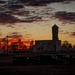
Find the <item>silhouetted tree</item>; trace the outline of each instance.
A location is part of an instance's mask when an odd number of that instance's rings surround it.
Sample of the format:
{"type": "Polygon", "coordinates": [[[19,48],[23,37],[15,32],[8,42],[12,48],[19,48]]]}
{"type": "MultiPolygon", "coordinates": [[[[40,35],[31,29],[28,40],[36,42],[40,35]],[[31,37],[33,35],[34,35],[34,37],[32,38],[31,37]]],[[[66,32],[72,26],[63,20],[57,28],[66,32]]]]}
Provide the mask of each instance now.
{"type": "Polygon", "coordinates": [[[25,45],[23,45],[22,50],[27,50],[27,46],[25,45]]]}
{"type": "Polygon", "coordinates": [[[62,49],[63,47],[65,51],[72,51],[73,50],[72,45],[72,44],[67,41],[64,41],[62,45],[62,49]]]}
{"type": "Polygon", "coordinates": [[[68,49],[69,51],[73,51],[72,44],[70,42],[68,45],[68,49]]]}
{"type": "Polygon", "coordinates": [[[30,48],[28,49],[33,50],[34,43],[33,39],[30,43],[30,48]]]}
{"type": "Polygon", "coordinates": [[[11,45],[12,50],[18,50],[18,46],[16,42],[12,42],[11,45]]]}
{"type": "Polygon", "coordinates": [[[2,44],[0,40],[0,51],[2,48],[2,44]]]}
{"type": "Polygon", "coordinates": [[[4,45],[2,46],[2,50],[5,50],[6,49],[4,45]]]}
{"type": "Polygon", "coordinates": [[[18,49],[21,50],[23,49],[23,41],[22,43],[21,39],[18,39],[17,43],[18,45],[18,49]]]}
{"type": "Polygon", "coordinates": [[[73,48],[75,52],[75,45],[73,45],[73,48]]]}

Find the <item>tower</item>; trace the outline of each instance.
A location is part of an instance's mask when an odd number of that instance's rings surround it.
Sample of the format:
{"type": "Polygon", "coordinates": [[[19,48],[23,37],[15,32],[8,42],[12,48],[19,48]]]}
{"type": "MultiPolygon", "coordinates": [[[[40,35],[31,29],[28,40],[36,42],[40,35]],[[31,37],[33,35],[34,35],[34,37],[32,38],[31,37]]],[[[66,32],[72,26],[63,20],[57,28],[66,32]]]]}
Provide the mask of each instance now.
{"type": "Polygon", "coordinates": [[[53,45],[54,51],[60,51],[61,42],[58,37],[58,31],[59,27],[55,24],[52,28],[52,35],[53,45]]]}
{"type": "Polygon", "coordinates": [[[55,24],[52,28],[52,40],[56,41],[59,40],[58,37],[58,26],[55,24]]]}

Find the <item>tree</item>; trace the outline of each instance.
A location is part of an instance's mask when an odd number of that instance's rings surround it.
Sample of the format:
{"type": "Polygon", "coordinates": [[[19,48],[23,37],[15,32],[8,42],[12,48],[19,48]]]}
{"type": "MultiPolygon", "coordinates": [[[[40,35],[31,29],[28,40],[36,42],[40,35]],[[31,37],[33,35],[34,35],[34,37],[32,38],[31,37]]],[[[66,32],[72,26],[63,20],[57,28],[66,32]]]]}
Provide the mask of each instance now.
{"type": "Polygon", "coordinates": [[[27,50],[27,46],[25,45],[23,45],[22,50],[27,50]]]}
{"type": "Polygon", "coordinates": [[[12,42],[11,45],[12,50],[18,50],[18,46],[16,42],[12,42]]]}
{"type": "Polygon", "coordinates": [[[72,44],[67,41],[64,41],[62,45],[62,46],[65,50],[70,51],[73,49],[72,46],[72,44]]]}
{"type": "Polygon", "coordinates": [[[73,45],[73,48],[75,52],[75,45],[73,45]]]}
{"type": "Polygon", "coordinates": [[[33,39],[30,43],[30,49],[32,49],[34,44],[34,43],[33,39]]]}
{"type": "Polygon", "coordinates": [[[21,50],[23,49],[23,41],[22,43],[21,39],[18,39],[17,43],[18,45],[18,49],[21,50]]]}

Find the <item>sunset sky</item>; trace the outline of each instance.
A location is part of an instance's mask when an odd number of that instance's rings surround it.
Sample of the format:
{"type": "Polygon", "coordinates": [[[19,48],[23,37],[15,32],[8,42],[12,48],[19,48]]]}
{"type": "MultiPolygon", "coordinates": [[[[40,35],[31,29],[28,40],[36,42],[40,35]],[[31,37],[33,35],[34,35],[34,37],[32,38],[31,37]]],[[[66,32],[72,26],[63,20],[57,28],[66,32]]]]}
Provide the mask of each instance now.
{"type": "MultiPolygon", "coordinates": [[[[59,27],[59,39],[63,41],[67,40],[68,41],[73,44],[75,44],[75,0],[29,0],[22,3],[23,0],[16,2],[20,4],[20,3],[23,4],[23,7],[10,7],[10,3],[8,4],[7,0],[0,0],[1,1],[4,1],[4,3],[2,3],[0,2],[0,39],[5,38],[7,35],[10,36],[10,39],[19,38],[20,38],[24,41],[31,40],[51,40],[52,38],[52,33],[51,29],[54,24],[58,25],[59,27]]],[[[8,1],[12,1],[14,0],[10,0],[8,1]]]]}

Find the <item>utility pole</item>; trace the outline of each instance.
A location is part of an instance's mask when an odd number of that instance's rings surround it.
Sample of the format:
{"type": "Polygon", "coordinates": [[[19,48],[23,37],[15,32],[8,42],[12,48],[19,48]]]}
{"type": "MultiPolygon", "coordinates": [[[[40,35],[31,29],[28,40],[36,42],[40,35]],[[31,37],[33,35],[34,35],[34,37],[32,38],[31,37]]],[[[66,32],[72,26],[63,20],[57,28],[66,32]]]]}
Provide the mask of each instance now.
{"type": "Polygon", "coordinates": [[[6,36],[7,44],[7,56],[8,54],[8,36],[6,36]]]}

